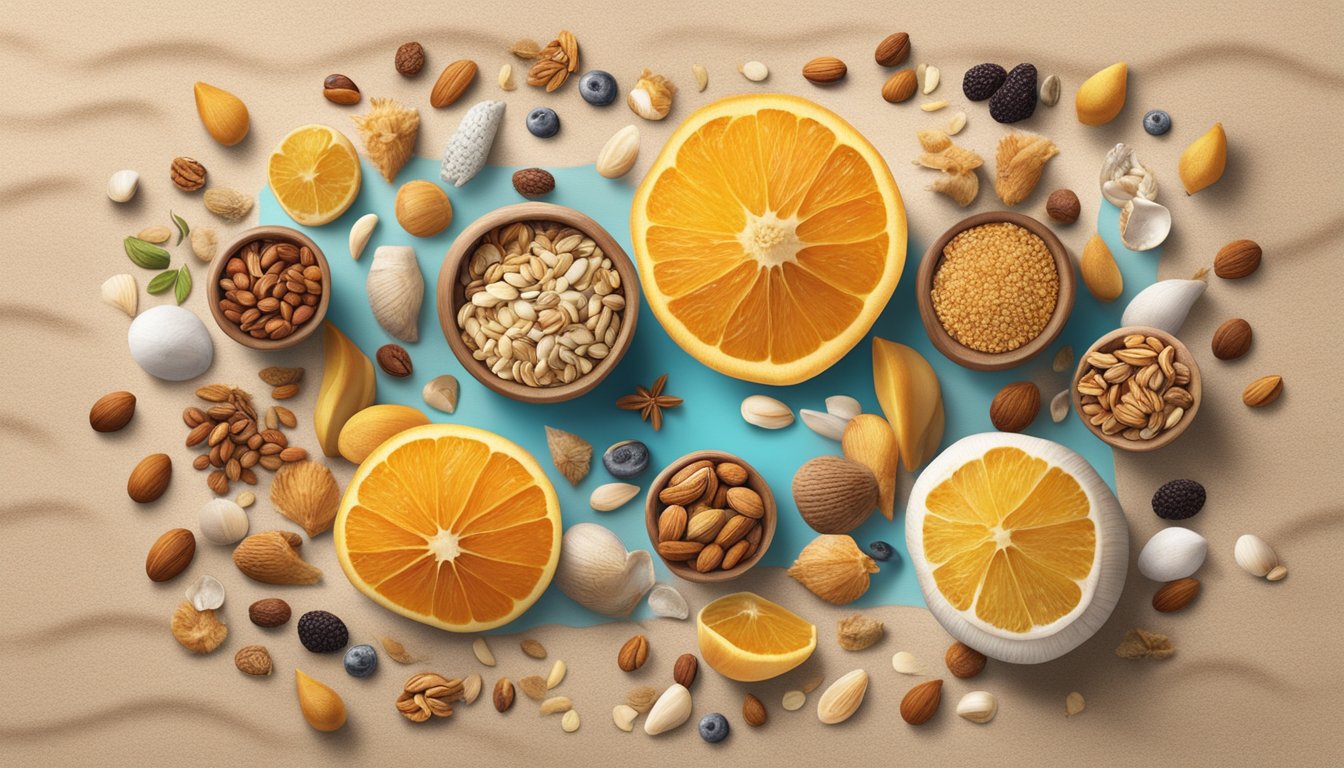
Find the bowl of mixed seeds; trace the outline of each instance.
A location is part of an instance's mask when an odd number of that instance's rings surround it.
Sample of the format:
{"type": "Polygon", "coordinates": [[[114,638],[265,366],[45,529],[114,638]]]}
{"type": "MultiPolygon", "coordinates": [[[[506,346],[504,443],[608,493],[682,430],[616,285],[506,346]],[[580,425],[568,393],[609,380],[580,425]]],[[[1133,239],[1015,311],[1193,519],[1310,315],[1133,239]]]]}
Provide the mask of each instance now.
{"type": "Polygon", "coordinates": [[[1023,363],[1044,351],[1061,332],[1071,312],[1075,294],[1075,278],[1068,251],[1047,226],[1034,218],[1008,211],[975,214],[955,224],[934,241],[924,256],[915,282],[920,315],[931,342],[943,354],[960,365],[977,370],[1003,370],[1023,363]]]}
{"type": "Polygon", "coordinates": [[[632,262],[612,236],[591,218],[569,207],[532,202],[498,208],[469,225],[454,242],[441,265],[437,295],[440,321],[449,346],[468,372],[490,389],[518,401],[534,403],[564,402],[592,390],[613,370],[632,343],[639,307],[638,277],[632,262]]]}

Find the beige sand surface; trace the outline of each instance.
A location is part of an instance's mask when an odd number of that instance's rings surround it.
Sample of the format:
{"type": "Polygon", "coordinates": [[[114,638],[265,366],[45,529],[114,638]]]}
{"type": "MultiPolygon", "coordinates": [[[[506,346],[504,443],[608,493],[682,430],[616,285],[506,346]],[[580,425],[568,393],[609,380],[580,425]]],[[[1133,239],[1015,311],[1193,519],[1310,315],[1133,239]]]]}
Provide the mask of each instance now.
{"type": "MultiPolygon", "coordinates": [[[[1340,175],[1344,82],[1340,8],[1327,0],[1290,9],[1254,2],[1015,3],[986,11],[984,2],[796,4],[757,2],[612,3],[348,3],[58,3],[11,0],[0,35],[6,97],[0,109],[0,227],[8,235],[0,290],[2,487],[0,507],[0,761],[7,765],[653,764],[669,761],[941,765],[1338,765],[1344,681],[1338,605],[1340,537],[1338,392],[1340,175]],[[188,578],[153,586],[142,576],[142,554],[163,528],[193,524],[204,491],[180,447],[186,388],[151,380],[125,354],[125,318],[97,300],[101,280],[124,268],[118,240],[175,208],[197,221],[208,215],[169,185],[166,165],[175,154],[196,155],[221,184],[259,189],[265,153],[287,127],[316,120],[345,125],[348,112],[321,100],[318,85],[333,70],[350,74],[368,94],[396,96],[427,109],[418,151],[436,156],[465,107],[435,113],[424,106],[433,75],[453,57],[476,58],[484,73],[472,97],[492,96],[503,49],[520,35],[544,39],[563,26],[577,32],[586,63],[615,71],[627,84],[643,65],[672,75],[684,88],[670,121],[641,125],[646,147],[636,177],[677,119],[712,98],[753,88],[734,72],[739,61],[758,57],[774,70],[767,88],[807,95],[849,116],[885,153],[906,197],[914,241],[927,242],[962,213],[924,189],[929,174],[911,167],[914,129],[943,121],[876,98],[883,73],[870,60],[875,41],[893,29],[909,30],[919,60],[942,66],[947,81],[936,95],[968,109],[970,124],[960,140],[988,155],[1001,129],[959,95],[960,72],[975,62],[1029,60],[1063,78],[1066,99],[1030,124],[1064,148],[1024,211],[1039,215],[1045,190],[1068,184],[1095,210],[1098,160],[1154,104],[1172,111],[1177,128],[1143,158],[1157,168],[1178,226],[1160,268],[1164,277],[1189,275],[1230,238],[1253,237],[1264,245],[1267,265],[1250,281],[1214,282],[1182,332],[1205,368],[1205,403],[1197,423],[1176,447],[1150,456],[1118,456],[1119,486],[1136,545],[1160,527],[1147,502],[1157,483],[1195,475],[1211,490],[1209,508],[1191,524],[1211,541],[1203,597],[1185,613],[1161,617],[1148,606],[1153,586],[1135,573],[1109,625],[1071,656],[1038,668],[992,664],[977,681],[948,681],[942,713],[924,729],[908,728],[896,715],[901,696],[914,681],[890,670],[891,653],[910,649],[938,676],[947,636],[924,609],[878,609],[889,630],[881,645],[855,656],[837,649],[831,627],[847,611],[825,608],[777,570],[753,573],[741,584],[805,609],[822,630],[817,656],[804,668],[768,685],[740,686],[705,673],[695,687],[696,713],[728,711],[736,729],[727,745],[707,746],[688,728],[657,740],[615,731],[608,712],[633,683],[666,683],[675,656],[694,647],[693,624],[665,621],[582,630],[551,627],[535,633],[571,670],[563,688],[583,715],[583,729],[569,736],[525,701],[503,718],[481,703],[431,727],[412,727],[391,709],[404,669],[390,662],[369,682],[346,678],[338,657],[313,658],[285,631],[270,635],[247,623],[244,606],[262,592],[340,613],[358,638],[393,630],[440,672],[519,676],[545,670],[504,637],[493,639],[500,667],[480,669],[467,641],[393,618],[346,585],[326,537],[305,549],[329,576],[321,588],[261,590],[230,567],[227,550],[203,544],[190,574],[210,572],[225,580],[232,637],[214,657],[191,658],[168,635],[167,620],[188,578]],[[827,729],[810,712],[783,713],[779,695],[817,670],[831,679],[856,666],[874,675],[867,702],[853,722],[827,729]],[[1121,58],[1132,64],[1130,105],[1117,124],[1089,130],[1073,120],[1070,94],[1088,73],[1121,58]],[[196,78],[228,85],[252,106],[252,136],[232,150],[213,145],[199,128],[189,91],[196,78]],[[1193,199],[1179,193],[1173,167],[1181,147],[1214,120],[1224,121],[1233,146],[1227,178],[1193,199]],[[332,737],[313,733],[297,715],[291,673],[296,665],[338,687],[351,709],[350,726],[332,737]],[[146,508],[127,501],[123,481],[139,455],[169,449],[180,465],[167,498],[146,508]],[[1234,538],[1253,530],[1278,548],[1292,575],[1273,586],[1244,575],[1231,560],[1234,538]],[[141,402],[133,427],[112,437],[92,434],[84,419],[94,397],[116,387],[136,391],[141,402]],[[1111,653],[1126,629],[1138,625],[1169,633],[1180,651],[1168,662],[1125,662],[1111,653]],[[1206,351],[1213,328],[1233,314],[1250,319],[1257,339],[1247,359],[1221,364],[1206,351]],[[846,84],[821,92],[796,75],[803,61],[827,53],[850,61],[846,84]],[[1002,708],[993,724],[979,728],[952,715],[954,701],[972,688],[995,692],[1002,708]],[[1287,392],[1275,407],[1252,413],[1238,402],[1245,383],[1270,371],[1286,376],[1287,392]],[[249,680],[232,669],[232,652],[250,641],[270,645],[280,673],[249,680]],[[618,643],[635,630],[649,633],[654,651],[641,673],[625,677],[613,663],[618,643]],[[391,70],[392,50],[410,38],[424,42],[432,58],[421,78],[406,82],[391,70]],[[115,207],[102,194],[109,173],[129,165],[146,177],[134,203],[115,207]],[[754,690],[772,708],[769,726],[751,731],[737,715],[743,690],[754,690]],[[1087,696],[1088,711],[1066,721],[1062,701],[1071,689],[1087,696]],[[710,68],[709,92],[689,88],[692,62],[710,68]]],[[[632,117],[620,108],[582,112],[539,157],[514,119],[497,144],[497,163],[589,163],[603,140],[632,117]]],[[[214,334],[219,352],[208,379],[248,381],[263,360],[214,334]]],[[[576,115],[580,96],[568,85],[553,101],[576,115]]],[[[309,342],[293,358],[316,371],[320,349],[309,342]]],[[[1076,251],[1090,234],[1085,222],[1061,234],[1076,251]]],[[[281,520],[264,502],[253,513],[257,530],[281,520]]],[[[505,96],[516,110],[539,100],[526,88],[505,96]]],[[[307,387],[295,410],[308,414],[317,387],[307,387]]],[[[687,587],[694,608],[714,593],[687,587]]],[[[196,290],[188,306],[204,315],[204,291],[196,290]]],[[[305,419],[296,442],[315,445],[305,419]]],[[[974,208],[997,207],[986,190],[974,208]]]]}

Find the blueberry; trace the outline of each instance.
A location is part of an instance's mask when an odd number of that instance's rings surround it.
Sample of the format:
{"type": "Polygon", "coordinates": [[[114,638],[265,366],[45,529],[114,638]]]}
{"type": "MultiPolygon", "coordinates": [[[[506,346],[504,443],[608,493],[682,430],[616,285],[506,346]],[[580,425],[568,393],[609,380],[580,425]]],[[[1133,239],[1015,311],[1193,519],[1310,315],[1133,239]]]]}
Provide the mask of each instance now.
{"type": "Polygon", "coordinates": [[[627,440],[612,445],[604,453],[602,459],[604,466],[612,476],[623,479],[631,478],[637,476],[645,471],[649,464],[649,450],[641,441],[627,440]]]}
{"type": "Polygon", "coordinates": [[[584,74],[579,81],[579,90],[584,100],[595,106],[606,106],[612,103],[617,97],[617,84],[615,78],[607,72],[599,70],[593,70],[584,74]]]}
{"type": "Polygon", "coordinates": [[[869,544],[869,551],[873,558],[879,561],[885,562],[898,557],[898,554],[892,545],[884,541],[876,540],[869,544]]]}
{"type": "Polygon", "coordinates": [[[1166,112],[1162,110],[1153,110],[1146,113],[1143,119],[1143,126],[1146,132],[1154,136],[1166,134],[1170,130],[1172,125],[1170,115],[1166,112]]]}
{"type": "Polygon", "coordinates": [[[703,717],[699,723],[699,734],[706,742],[715,743],[723,741],[729,735],[729,724],[726,718],[721,713],[712,713],[703,717]]]}
{"type": "Polygon", "coordinates": [[[527,115],[526,122],[529,132],[540,138],[551,138],[560,130],[560,120],[555,111],[549,108],[542,107],[534,109],[527,115]]]}
{"type": "Polygon", "coordinates": [[[376,650],[370,645],[362,644],[349,648],[344,657],[344,666],[347,673],[358,678],[369,677],[376,669],[378,660],[376,650]]]}

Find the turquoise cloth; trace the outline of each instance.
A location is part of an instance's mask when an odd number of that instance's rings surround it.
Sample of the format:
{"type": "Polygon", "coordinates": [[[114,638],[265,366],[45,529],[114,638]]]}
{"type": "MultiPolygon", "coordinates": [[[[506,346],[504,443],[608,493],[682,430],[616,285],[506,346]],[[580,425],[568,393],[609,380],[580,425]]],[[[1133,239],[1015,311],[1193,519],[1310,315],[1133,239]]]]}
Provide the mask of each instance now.
{"type": "MultiPolygon", "coordinates": [[[[649,549],[643,517],[643,493],[617,512],[594,513],[587,501],[594,487],[613,480],[599,463],[604,447],[625,439],[642,439],[652,452],[651,470],[633,482],[648,484],[663,465],[692,450],[720,449],[740,456],[763,473],[778,500],[780,517],[775,540],[761,564],[786,567],[815,534],[799,517],[790,497],[791,478],[798,467],[813,456],[839,453],[839,445],[820,437],[798,421],[786,429],[767,432],[744,423],[738,409],[744,397],[763,392],[795,408],[823,410],[825,397],[842,393],[859,398],[865,412],[880,413],[872,385],[870,337],[828,371],[800,385],[772,388],[735,380],[706,368],[679,349],[644,305],[632,348],[614,372],[597,389],[574,401],[553,406],[519,404],[487,390],[460,366],[441,334],[435,298],[439,267],[452,241],[468,224],[495,208],[524,201],[511,187],[512,168],[489,166],[463,188],[447,188],[455,211],[452,227],[434,238],[414,238],[401,229],[394,216],[395,190],[365,161],[360,196],[344,217],[322,228],[299,227],[322,248],[332,268],[334,286],[328,318],[372,357],[378,347],[393,341],[374,320],[367,301],[365,279],[374,250],[381,245],[413,245],[426,283],[418,343],[405,345],[414,360],[414,376],[399,380],[378,372],[378,401],[418,407],[434,421],[468,424],[502,434],[535,454],[559,492],[565,526],[591,520],[614,530],[630,549],[649,549]],[[543,425],[576,433],[594,445],[593,471],[574,488],[551,466],[543,425]],[[667,412],[662,432],[657,433],[635,413],[616,410],[614,400],[669,373],[667,393],[685,398],[685,405],[667,412]],[[457,414],[445,414],[425,406],[420,393],[426,381],[447,372],[462,383],[457,414]],[[372,211],[381,219],[360,262],[349,258],[348,232],[355,219],[372,211]]],[[[990,373],[967,370],[948,360],[932,347],[918,317],[913,282],[924,247],[911,241],[901,282],[870,334],[913,346],[930,361],[940,377],[947,418],[944,446],[964,436],[993,429],[988,416],[990,399],[1005,384],[1048,369],[1056,350],[1067,343],[1080,354],[1098,337],[1118,326],[1126,301],[1155,279],[1159,252],[1131,253],[1119,242],[1117,209],[1104,201],[1096,223],[1121,265],[1127,290],[1111,305],[1097,303],[1080,284],[1072,318],[1054,345],[1021,369],[990,373]]],[[[632,256],[628,218],[634,189],[628,182],[603,179],[592,166],[553,169],[557,188],[546,200],[580,210],[601,223],[632,256]]],[[[892,544],[901,555],[884,565],[856,606],[899,604],[923,606],[923,598],[905,552],[904,519],[899,511],[893,523],[876,514],[853,534],[862,548],[877,538],[892,544]]],[[[1050,421],[1047,400],[1068,383],[1061,373],[1058,388],[1043,392],[1042,412],[1026,432],[1064,444],[1083,455],[1114,488],[1112,452],[1072,414],[1060,425],[1050,421]]],[[[611,620],[576,605],[553,586],[530,611],[505,629],[513,632],[546,623],[582,626],[611,620]]],[[[398,175],[398,183],[424,178],[439,183],[437,161],[417,157],[398,175]]],[[[260,223],[294,226],[267,188],[261,192],[260,223]]],[[[1091,226],[1084,220],[1062,231],[1067,243],[1081,247],[1091,226]]],[[[660,582],[678,583],[654,556],[660,582]]],[[[943,229],[941,223],[921,227],[926,233],[943,229]]],[[[949,206],[946,224],[961,217],[949,206]]],[[[643,604],[634,616],[650,615],[643,604]]]]}

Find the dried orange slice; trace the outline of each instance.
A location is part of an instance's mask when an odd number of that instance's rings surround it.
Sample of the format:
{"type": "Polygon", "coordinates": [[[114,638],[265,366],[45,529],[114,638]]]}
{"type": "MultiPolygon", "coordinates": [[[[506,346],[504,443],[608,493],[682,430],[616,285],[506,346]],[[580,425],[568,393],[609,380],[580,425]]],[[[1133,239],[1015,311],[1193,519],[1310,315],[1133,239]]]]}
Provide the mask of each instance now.
{"type": "Polygon", "coordinates": [[[993,656],[987,645],[1026,653],[1013,661],[1032,661],[1059,643],[1032,644],[1068,631],[1064,639],[1081,641],[1101,624],[1094,619],[1081,622],[1083,634],[1071,626],[1098,604],[1105,617],[1117,601],[1127,565],[1127,534],[1122,511],[1108,487],[1082,457],[1058,444],[1025,435],[993,433],[968,437],[951,446],[925,469],[913,488],[907,514],[907,539],[912,561],[931,610],[956,638],[993,656]],[[995,644],[987,638],[1010,640],[1008,645],[995,644]]]}
{"type": "Polygon", "coordinates": [[[904,267],[907,224],[898,188],[879,152],[844,119],[811,101],[783,94],[728,97],[698,110],[674,132],[639,187],[632,208],[631,232],[646,300],[668,334],[695,359],[729,376],[766,384],[792,384],[811,378],[837,361],[863,337],[887,303],[904,267]]]}
{"type": "Polygon", "coordinates": [[[721,597],[706,605],[697,616],[698,643],[702,658],[709,666],[730,679],[748,682],[770,679],[790,671],[808,659],[816,648],[816,629],[814,625],[784,608],[754,593],[740,592],[721,597]]]}
{"type": "Polygon", "coordinates": [[[554,576],[562,538],[558,497],[537,461],[522,448],[498,435],[462,425],[433,424],[408,429],[382,443],[360,464],[344,495],[333,532],[338,558],[349,580],[364,594],[390,610],[420,622],[455,632],[474,632],[501,626],[520,616],[540,597],[554,576]]]}
{"type": "Polygon", "coordinates": [[[279,204],[294,221],[304,226],[321,226],[338,218],[353,204],[361,185],[361,171],[357,153],[352,143],[339,131],[324,125],[313,124],[297,128],[285,137],[270,156],[268,164],[268,182],[279,204]]]}

